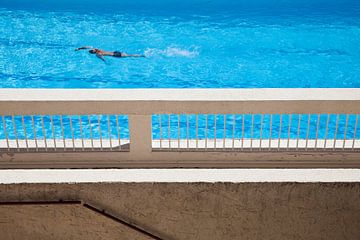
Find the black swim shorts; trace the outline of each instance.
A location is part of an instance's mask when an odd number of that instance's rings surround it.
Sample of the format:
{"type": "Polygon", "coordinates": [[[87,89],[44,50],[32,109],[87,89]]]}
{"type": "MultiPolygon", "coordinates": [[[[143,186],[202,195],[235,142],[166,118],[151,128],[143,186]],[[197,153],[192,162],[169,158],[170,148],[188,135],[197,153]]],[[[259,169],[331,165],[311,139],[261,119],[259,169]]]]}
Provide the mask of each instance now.
{"type": "Polygon", "coordinates": [[[122,52],[118,51],[114,51],[114,55],[112,56],[117,57],[123,57],[123,56],[122,52]]]}

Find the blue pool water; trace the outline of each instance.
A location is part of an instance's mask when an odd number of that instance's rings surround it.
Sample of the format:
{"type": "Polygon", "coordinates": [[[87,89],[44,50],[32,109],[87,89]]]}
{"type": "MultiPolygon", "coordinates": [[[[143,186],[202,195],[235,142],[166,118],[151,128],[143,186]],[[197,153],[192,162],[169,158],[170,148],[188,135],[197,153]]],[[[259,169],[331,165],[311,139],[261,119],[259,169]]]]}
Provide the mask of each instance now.
{"type": "Polygon", "coordinates": [[[232,0],[183,0],[159,0],[155,1],[135,0],[108,0],[98,1],[64,0],[60,1],[50,0],[1,0],[0,5],[0,87],[7,88],[184,88],[253,88],[272,87],[276,88],[315,87],[360,87],[360,1],[356,0],[232,0]],[[74,48],[89,45],[107,50],[117,50],[129,53],[143,53],[148,57],[143,59],[107,59],[108,65],[85,51],[75,53],[74,48]]]}
{"type": "MultiPolygon", "coordinates": [[[[360,0],[354,0],[158,0],[154,1],[140,0],[61,0],[0,0],[0,87],[5,88],[265,88],[330,88],[360,88],[360,0]],[[75,47],[89,45],[103,49],[145,54],[147,58],[131,59],[107,59],[107,64],[84,51],[74,52],[75,47]]],[[[347,124],[345,115],[340,116],[336,132],[336,115],[331,115],[329,121],[325,115],[309,117],[303,114],[298,132],[299,115],[294,115],[290,122],[289,115],[284,116],[281,130],[279,115],[274,115],[272,121],[274,128],[271,137],[296,138],[316,138],[316,127],[320,129],[318,138],[354,138],[355,115],[350,115],[347,124]],[[329,132],[325,133],[327,120],[329,124],[329,132]]],[[[26,116],[22,125],[21,116],[0,118],[0,139],[5,139],[4,122],[6,126],[7,137],[25,139],[25,131],[28,138],[62,138],[81,138],[79,116],[63,116],[65,131],[61,132],[59,115],[53,118],[55,126],[53,135],[50,116],[44,116],[44,131],[40,116],[35,116],[34,124],[36,131],[32,128],[31,118],[26,116]],[[71,124],[76,129],[72,132],[69,128],[71,124]]],[[[224,116],[209,115],[209,132],[205,133],[205,115],[198,118],[199,138],[214,137],[214,122],[216,117],[218,138],[231,137],[234,128],[236,138],[242,138],[242,115],[236,115],[237,126],[233,128],[233,115],[225,116],[226,129],[224,134],[224,116]]],[[[98,116],[90,116],[90,125],[87,116],[81,116],[84,138],[90,138],[90,126],[94,129],[92,137],[117,137],[115,116],[109,117],[112,130],[108,131],[108,121],[106,116],[100,116],[100,132],[98,116]]],[[[250,115],[245,117],[244,137],[260,138],[260,115],[255,116],[253,130],[250,115]]],[[[163,138],[169,137],[167,116],[153,116],[153,138],[160,138],[160,120],[163,138]]],[[[195,138],[196,119],[192,114],[189,118],[190,133],[187,133],[185,115],[180,118],[180,138],[195,138]]],[[[122,138],[128,138],[129,133],[127,116],[119,118],[122,138]]],[[[264,115],[262,137],[269,137],[270,115],[264,115]]],[[[177,138],[178,128],[171,127],[170,138],[177,138]]],[[[177,115],[172,115],[170,121],[173,127],[177,125],[177,115]]],[[[355,137],[360,138],[360,126],[355,137]]]]}
{"type": "MultiPolygon", "coordinates": [[[[339,139],[337,140],[360,138],[360,125],[356,120],[356,115],[345,115],[323,114],[319,115],[315,114],[309,115],[304,114],[282,115],[263,115],[257,114],[253,116],[240,114],[234,115],[177,115],[173,114],[171,115],[153,115],[152,120],[152,135],[153,139],[184,139],[188,138],[193,139],[203,139],[207,138],[212,139],[216,136],[218,139],[235,137],[237,139],[245,138],[264,139],[288,139],[339,139]]],[[[5,138],[14,139],[60,139],[64,138],[69,139],[92,139],[118,139],[118,137],[125,139],[129,139],[129,124],[127,116],[100,116],[96,115],[84,116],[74,116],[34,116],[34,122],[30,116],[25,116],[23,121],[21,116],[6,116],[0,119],[0,140],[5,138]],[[6,127],[6,134],[4,130],[4,120],[6,127]]]]}

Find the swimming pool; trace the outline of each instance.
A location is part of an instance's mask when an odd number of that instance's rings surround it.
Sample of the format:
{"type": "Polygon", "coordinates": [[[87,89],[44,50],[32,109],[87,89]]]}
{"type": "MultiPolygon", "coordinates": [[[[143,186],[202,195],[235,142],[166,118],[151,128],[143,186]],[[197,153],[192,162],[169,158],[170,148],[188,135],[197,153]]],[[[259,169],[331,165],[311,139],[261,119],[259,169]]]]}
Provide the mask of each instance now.
{"type": "MultiPolygon", "coordinates": [[[[0,4],[0,88],[360,88],[360,2],[355,0],[336,1],[332,0],[287,0],[279,1],[273,0],[235,1],[175,0],[169,1],[121,0],[87,1],[3,0],[0,4]],[[89,45],[106,50],[145,54],[147,58],[106,58],[106,64],[86,51],[75,52],[74,48],[89,45]]],[[[153,115],[153,138],[212,138],[216,137],[257,138],[273,136],[280,138],[315,138],[320,137],[359,138],[360,129],[356,132],[357,115],[284,115],[282,120],[279,115],[240,115],[183,116],[171,115],[153,115]],[[248,126],[242,130],[240,126],[234,127],[234,122],[244,123],[248,126]],[[276,126],[276,132],[261,127],[272,125],[276,126]],[[215,130],[217,125],[221,130],[210,132],[203,130],[208,128],[215,130]],[[165,126],[178,125],[178,127],[167,131],[165,126]],[[188,130],[189,126],[193,129],[198,128],[199,132],[188,130]],[[331,127],[328,133],[326,125],[331,127]]],[[[26,134],[31,138],[53,138],[80,139],[84,133],[85,138],[107,136],[111,138],[129,138],[128,116],[67,116],[17,116],[5,115],[0,120],[0,139],[27,139],[26,134]],[[108,126],[117,126],[117,120],[123,129],[117,133],[118,126],[112,133],[108,126]],[[53,122],[62,128],[52,128],[53,122]]]]}
{"type": "Polygon", "coordinates": [[[281,1],[269,0],[207,1],[203,0],[167,1],[124,0],[87,1],[2,0],[0,4],[0,87],[5,88],[297,88],[301,87],[310,88],[321,87],[356,88],[360,86],[360,2],[356,0],[314,0],[285,0],[281,1]],[[118,50],[130,53],[143,53],[148,57],[144,59],[107,59],[108,65],[85,51],[75,53],[74,48],[89,45],[107,50],[118,50]]]}

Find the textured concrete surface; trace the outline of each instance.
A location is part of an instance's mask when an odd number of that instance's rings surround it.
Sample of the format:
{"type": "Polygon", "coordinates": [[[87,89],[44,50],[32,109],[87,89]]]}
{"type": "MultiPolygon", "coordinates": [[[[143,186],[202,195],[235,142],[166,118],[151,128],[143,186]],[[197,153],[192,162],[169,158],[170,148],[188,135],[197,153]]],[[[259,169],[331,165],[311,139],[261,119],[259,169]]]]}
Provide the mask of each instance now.
{"type": "Polygon", "coordinates": [[[0,239],[15,240],[19,239],[24,240],[28,240],[70,239],[83,240],[94,239],[98,240],[119,239],[118,236],[122,239],[147,240],[152,239],[139,233],[90,210],[79,205],[48,205],[22,206],[1,206],[0,226],[1,232],[0,239]]]}
{"type": "MultiPolygon", "coordinates": [[[[94,183],[90,184],[82,183],[80,184],[20,184],[0,185],[0,201],[72,200],[83,200],[108,210],[127,220],[137,224],[165,239],[197,239],[202,240],[217,239],[221,240],[232,239],[307,239],[360,239],[360,183],[200,183],[94,183]]],[[[76,208],[69,208],[58,210],[52,207],[0,206],[0,239],[20,239],[15,236],[26,236],[31,239],[139,239],[127,232],[115,223],[95,214],[76,208]]]]}

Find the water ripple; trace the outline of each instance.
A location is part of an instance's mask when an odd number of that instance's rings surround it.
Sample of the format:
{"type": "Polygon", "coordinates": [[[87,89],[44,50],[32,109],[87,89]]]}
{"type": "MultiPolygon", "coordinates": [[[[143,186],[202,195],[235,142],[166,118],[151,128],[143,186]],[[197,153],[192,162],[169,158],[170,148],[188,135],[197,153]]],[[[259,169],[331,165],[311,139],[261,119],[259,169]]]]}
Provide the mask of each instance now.
{"type": "Polygon", "coordinates": [[[1,8],[0,13],[0,30],[2,34],[0,38],[0,87],[99,88],[127,88],[131,87],[162,88],[170,87],[175,88],[197,87],[208,88],[299,87],[360,87],[360,18],[352,14],[344,15],[331,12],[302,15],[292,12],[276,15],[258,11],[235,13],[228,11],[189,13],[179,11],[177,14],[162,14],[155,12],[138,11],[135,15],[131,11],[123,12],[110,12],[49,11],[45,9],[37,8],[18,10],[1,8]],[[111,51],[145,54],[147,58],[131,59],[106,58],[107,64],[85,51],[74,52],[74,47],[88,45],[111,51]]]}

